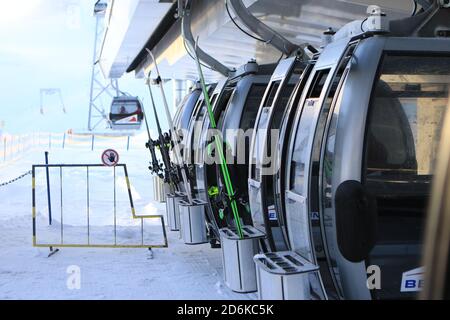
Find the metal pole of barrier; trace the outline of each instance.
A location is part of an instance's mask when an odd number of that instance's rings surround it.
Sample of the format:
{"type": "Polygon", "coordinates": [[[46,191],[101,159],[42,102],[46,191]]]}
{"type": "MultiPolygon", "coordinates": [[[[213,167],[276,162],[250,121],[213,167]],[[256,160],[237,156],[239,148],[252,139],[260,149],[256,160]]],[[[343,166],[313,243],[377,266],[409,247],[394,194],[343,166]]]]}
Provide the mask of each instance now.
{"type": "Polygon", "coordinates": [[[65,131],[64,133],[63,140],[62,149],[66,148],[65,147],[66,135],[65,131]]]}
{"type": "Polygon", "coordinates": [[[130,136],[128,136],[127,143],[127,151],[129,151],[130,147],[130,136]]]}
{"type": "Polygon", "coordinates": [[[51,133],[49,133],[49,149],[51,149],[51,133]]]}
{"type": "Polygon", "coordinates": [[[36,237],[36,198],[35,185],[36,187],[35,178],[35,168],[33,165],[32,170],[32,209],[33,229],[33,245],[35,246],[37,242],[36,237]]]}
{"type": "Polygon", "coordinates": [[[116,195],[116,167],[114,167],[114,204],[114,237],[115,245],[117,245],[117,212],[116,195]]]}
{"type": "Polygon", "coordinates": [[[94,149],[94,143],[95,135],[92,135],[92,140],[91,151],[95,150],[94,149]]]}
{"type": "Polygon", "coordinates": [[[128,193],[130,204],[132,215],[134,218],[138,218],[136,216],[136,211],[135,211],[133,199],[132,200],[131,186],[127,169],[126,165],[125,164],[120,166],[123,166],[124,170],[125,177],[127,185],[128,193]]]}
{"type": "Polygon", "coordinates": [[[60,222],[60,228],[61,240],[61,244],[65,243],[64,242],[63,237],[64,236],[63,229],[63,223],[64,225],[63,216],[63,189],[62,185],[63,180],[62,175],[62,167],[60,167],[60,215],[61,213],[60,222]]]}
{"type": "MultiPolygon", "coordinates": [[[[137,217],[133,212],[133,218],[141,220],[141,243],[129,245],[123,244],[119,244],[119,231],[117,221],[117,167],[113,167],[114,179],[114,244],[92,244],[90,240],[90,235],[91,231],[90,224],[90,168],[93,167],[99,168],[104,166],[100,164],[85,164],[81,165],[75,164],[52,164],[46,165],[44,164],[40,165],[32,165],[32,196],[33,210],[32,214],[33,220],[33,247],[50,248],[50,252],[49,257],[60,250],[55,248],[140,248],[146,248],[151,250],[153,248],[167,248],[168,244],[166,231],[164,225],[164,217],[159,215],[145,216],[137,217]],[[36,204],[35,181],[35,168],[59,168],[60,190],[60,230],[61,242],[52,244],[48,243],[44,244],[39,244],[37,240],[36,229],[36,204]],[[65,243],[64,236],[63,197],[63,168],[79,168],[83,167],[87,168],[86,177],[87,175],[87,187],[88,221],[88,243],[81,244],[79,243],[65,243]],[[160,245],[146,244],[144,232],[145,230],[145,218],[159,218],[161,221],[161,225],[164,238],[164,244],[160,245]]],[[[123,167],[126,172],[126,164],[119,164],[118,166],[123,167]]],[[[130,203],[132,203],[132,198],[130,198],[130,203]]],[[[133,211],[134,213],[134,208],[132,204],[133,211]]],[[[127,178],[127,173],[125,173],[127,178]]]]}
{"type": "Polygon", "coordinates": [[[90,200],[89,183],[89,167],[86,167],[87,171],[87,225],[88,241],[88,245],[90,245],[90,200]]]}
{"type": "Polygon", "coordinates": [[[49,166],[48,155],[49,154],[46,150],[45,155],[45,162],[47,166],[46,169],[47,191],[48,205],[49,221],[49,225],[52,225],[52,218],[51,203],[50,184],[49,169],[48,164],[49,166]]]}
{"type": "Polygon", "coordinates": [[[8,148],[10,150],[8,151],[9,159],[11,159],[13,154],[13,138],[15,137],[11,136],[10,136],[8,148]]]}
{"type": "Polygon", "coordinates": [[[143,247],[144,243],[144,227],[143,220],[145,219],[141,218],[141,243],[143,247]]]}

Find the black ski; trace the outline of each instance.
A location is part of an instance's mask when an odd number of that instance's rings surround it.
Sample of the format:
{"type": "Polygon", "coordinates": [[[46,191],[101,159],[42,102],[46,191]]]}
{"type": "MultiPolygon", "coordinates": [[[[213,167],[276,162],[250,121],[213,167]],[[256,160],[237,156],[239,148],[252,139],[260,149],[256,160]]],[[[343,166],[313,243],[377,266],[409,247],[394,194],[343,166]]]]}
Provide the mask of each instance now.
{"type": "Polygon", "coordinates": [[[180,180],[177,172],[174,168],[170,159],[171,138],[168,134],[164,134],[162,130],[157,112],[154,98],[151,87],[150,78],[150,74],[149,74],[147,82],[153,110],[157,127],[159,138],[155,141],[155,145],[159,148],[162,158],[164,165],[164,181],[167,183],[172,183],[175,187],[180,180]]]}

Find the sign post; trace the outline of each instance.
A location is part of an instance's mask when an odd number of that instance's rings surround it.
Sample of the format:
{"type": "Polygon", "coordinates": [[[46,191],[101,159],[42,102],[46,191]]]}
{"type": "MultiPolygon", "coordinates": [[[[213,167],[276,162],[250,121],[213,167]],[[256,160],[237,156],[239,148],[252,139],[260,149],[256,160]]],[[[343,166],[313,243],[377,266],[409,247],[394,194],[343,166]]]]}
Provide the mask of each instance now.
{"type": "Polygon", "coordinates": [[[49,225],[52,225],[52,213],[51,202],[50,187],[49,170],[49,166],[48,168],[49,162],[48,157],[49,153],[47,150],[45,153],[45,163],[47,167],[46,168],[46,174],[47,192],[48,207],[48,211],[49,217],[48,215],[49,221],[49,225]]]}

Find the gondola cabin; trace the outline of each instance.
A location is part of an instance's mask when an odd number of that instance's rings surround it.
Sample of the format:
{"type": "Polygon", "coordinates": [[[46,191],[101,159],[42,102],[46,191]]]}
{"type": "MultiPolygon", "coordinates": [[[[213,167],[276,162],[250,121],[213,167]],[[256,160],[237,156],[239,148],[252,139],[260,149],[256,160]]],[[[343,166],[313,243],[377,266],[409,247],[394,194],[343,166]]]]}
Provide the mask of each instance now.
{"type": "Polygon", "coordinates": [[[414,36],[396,36],[395,24],[390,33],[364,32],[359,35],[344,29],[336,34],[334,41],[325,47],[306,82],[294,118],[285,153],[281,156],[288,163],[284,170],[284,212],[277,213],[284,216],[290,248],[312,263],[320,265],[319,276],[310,278],[311,289],[317,296],[347,299],[385,299],[414,298],[421,289],[422,266],[421,257],[426,208],[428,202],[444,114],[448,108],[450,79],[450,42],[448,38],[434,37],[434,31],[414,36]],[[375,272],[379,273],[379,280],[367,280],[375,272]],[[324,259],[318,255],[318,247],[323,247],[324,259]],[[318,225],[317,236],[313,237],[313,225],[318,225]]]}
{"type": "Polygon", "coordinates": [[[109,121],[110,125],[113,130],[139,130],[142,124],[144,116],[141,101],[136,97],[124,96],[114,97],[112,104],[109,116],[109,121]]]}
{"type": "MultiPolygon", "coordinates": [[[[229,101],[220,114],[217,123],[217,129],[222,133],[224,145],[223,149],[225,154],[230,176],[235,192],[234,196],[237,201],[240,213],[241,223],[245,225],[252,225],[252,219],[248,201],[248,187],[247,180],[249,164],[249,152],[253,127],[265,91],[275,68],[275,64],[263,65],[258,65],[254,62],[250,62],[243,70],[253,70],[236,79],[233,90],[230,96],[223,96],[229,101]]],[[[205,163],[216,163],[213,167],[215,174],[206,176],[208,180],[206,187],[210,194],[209,199],[215,217],[221,216],[222,223],[235,229],[235,223],[225,190],[225,185],[219,163],[218,154],[215,150],[211,131],[206,144],[205,163]],[[211,192],[215,187],[218,192],[211,192]]]]}

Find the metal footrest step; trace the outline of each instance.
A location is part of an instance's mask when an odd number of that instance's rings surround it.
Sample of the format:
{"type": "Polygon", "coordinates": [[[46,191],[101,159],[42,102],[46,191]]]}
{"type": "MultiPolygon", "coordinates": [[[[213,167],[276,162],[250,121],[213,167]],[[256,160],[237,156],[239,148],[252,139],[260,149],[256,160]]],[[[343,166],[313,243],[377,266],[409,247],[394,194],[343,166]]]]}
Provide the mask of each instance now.
{"type": "Polygon", "coordinates": [[[284,252],[279,252],[260,254],[254,255],[254,261],[256,265],[259,298],[262,300],[310,300],[310,292],[309,273],[319,271],[319,266],[308,261],[293,251],[286,251],[284,252]]]}

